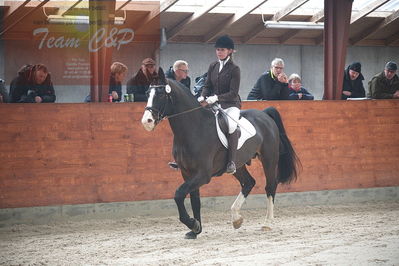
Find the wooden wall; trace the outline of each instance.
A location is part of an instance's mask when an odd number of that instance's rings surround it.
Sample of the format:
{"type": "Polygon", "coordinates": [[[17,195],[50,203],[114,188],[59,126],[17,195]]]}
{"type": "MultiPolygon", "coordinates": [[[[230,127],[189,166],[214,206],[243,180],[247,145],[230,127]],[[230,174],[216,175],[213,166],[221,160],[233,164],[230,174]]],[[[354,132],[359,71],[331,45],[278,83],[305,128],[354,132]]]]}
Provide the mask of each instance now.
{"type": "MultiPolygon", "coordinates": [[[[175,190],[182,180],[179,172],[169,169],[167,162],[171,160],[172,135],[167,121],[162,122],[154,132],[145,131],[140,122],[145,103],[82,103],[78,104],[0,104],[0,208],[129,201],[164,199],[173,198],[175,190]]],[[[282,192],[399,186],[399,101],[393,100],[365,101],[305,101],[244,102],[243,108],[263,109],[271,105],[276,106],[281,113],[288,133],[303,164],[303,169],[296,184],[279,186],[278,192],[282,192]]],[[[238,182],[231,176],[225,175],[214,179],[200,190],[203,196],[238,195],[240,188],[238,182]]],[[[258,182],[252,193],[264,193],[265,179],[258,161],[249,168],[258,182]]]]}

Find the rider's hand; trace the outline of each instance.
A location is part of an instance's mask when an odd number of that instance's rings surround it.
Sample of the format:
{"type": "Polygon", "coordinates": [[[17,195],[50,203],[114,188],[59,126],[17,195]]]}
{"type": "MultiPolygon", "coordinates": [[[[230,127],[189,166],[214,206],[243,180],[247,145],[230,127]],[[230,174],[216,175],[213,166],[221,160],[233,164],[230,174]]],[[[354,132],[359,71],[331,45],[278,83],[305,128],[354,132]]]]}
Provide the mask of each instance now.
{"type": "Polygon", "coordinates": [[[206,100],[207,103],[209,104],[213,104],[218,101],[218,96],[216,95],[212,95],[214,96],[209,96],[206,100]]]}
{"type": "Polygon", "coordinates": [[[197,98],[197,101],[201,103],[202,102],[205,100],[203,96],[201,96],[197,98]]]}

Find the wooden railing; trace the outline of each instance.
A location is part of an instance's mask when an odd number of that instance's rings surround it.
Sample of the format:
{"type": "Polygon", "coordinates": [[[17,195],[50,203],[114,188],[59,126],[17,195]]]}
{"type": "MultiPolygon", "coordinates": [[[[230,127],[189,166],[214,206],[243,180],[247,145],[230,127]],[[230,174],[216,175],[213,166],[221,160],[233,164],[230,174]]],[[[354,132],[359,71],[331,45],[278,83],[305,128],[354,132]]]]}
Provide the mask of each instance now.
{"type": "MultiPolygon", "coordinates": [[[[182,181],[181,172],[170,170],[167,164],[171,159],[172,134],[167,121],[162,122],[154,132],[145,131],[140,122],[145,103],[83,103],[79,104],[0,104],[0,208],[6,208],[74,204],[165,199],[173,198],[175,190],[182,181]]],[[[399,186],[399,100],[368,100],[364,101],[280,101],[244,102],[243,109],[263,109],[272,105],[280,111],[289,136],[302,162],[303,169],[296,184],[279,186],[278,192],[323,190],[399,186]]],[[[201,189],[201,196],[218,196],[237,195],[240,190],[239,183],[230,174],[215,178],[201,189]]],[[[258,182],[252,193],[264,193],[265,181],[260,163],[255,159],[249,169],[258,182]]]]}

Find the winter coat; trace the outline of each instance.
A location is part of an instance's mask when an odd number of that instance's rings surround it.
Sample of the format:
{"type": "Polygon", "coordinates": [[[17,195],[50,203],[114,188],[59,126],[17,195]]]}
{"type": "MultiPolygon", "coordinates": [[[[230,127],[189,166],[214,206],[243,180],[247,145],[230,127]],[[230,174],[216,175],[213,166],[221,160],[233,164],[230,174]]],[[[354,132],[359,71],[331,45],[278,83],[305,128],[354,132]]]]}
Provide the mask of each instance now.
{"type": "MultiPolygon", "coordinates": [[[[191,80],[190,77],[187,76],[186,78],[179,81],[181,83],[187,88],[188,88],[188,92],[189,90],[191,94],[190,88],[191,84],[191,80]]],[[[173,70],[173,66],[172,68],[171,66],[165,74],[166,78],[173,79],[171,80],[176,80],[175,78],[175,74],[173,70]]]]}
{"type": "Polygon", "coordinates": [[[384,72],[381,72],[373,77],[368,83],[369,87],[368,97],[370,98],[377,99],[391,99],[393,98],[393,94],[398,90],[399,90],[399,79],[397,75],[393,75],[395,76],[390,80],[388,80],[385,76],[384,72]]]}
{"type": "Polygon", "coordinates": [[[0,94],[2,98],[2,101],[0,101],[1,104],[1,102],[5,103],[9,102],[8,95],[8,94],[5,87],[4,82],[4,80],[0,79],[0,94]]]}
{"type": "Polygon", "coordinates": [[[109,94],[112,94],[112,91],[116,91],[118,95],[118,99],[112,99],[112,102],[120,102],[122,97],[122,84],[120,82],[116,82],[115,78],[112,74],[110,78],[109,90],[109,94]]]}
{"type": "Polygon", "coordinates": [[[45,80],[42,84],[36,84],[34,77],[36,66],[32,65],[25,65],[18,71],[18,76],[11,81],[10,88],[10,101],[14,103],[20,102],[29,103],[35,103],[35,96],[40,96],[43,103],[50,102],[55,102],[56,97],[53,85],[51,79],[50,73],[49,72],[45,80]]]}
{"type": "MultiPolygon", "coordinates": [[[[134,101],[137,102],[145,102],[147,101],[147,97],[146,93],[150,85],[154,85],[159,84],[160,79],[158,75],[158,73],[154,72],[154,73],[151,77],[147,78],[143,72],[141,68],[140,69],[133,78],[130,79],[127,83],[127,94],[134,94],[134,101]]],[[[159,68],[159,73],[163,72],[161,68],[159,68]]]]}
{"type": "Polygon", "coordinates": [[[289,88],[289,94],[288,99],[291,100],[313,100],[314,98],[314,96],[308,92],[305,88],[301,87],[300,90],[297,91],[291,88],[289,88]],[[302,97],[299,99],[298,93],[302,93],[302,97]]]}
{"type": "Polygon", "coordinates": [[[360,72],[359,75],[355,80],[351,80],[349,74],[349,66],[345,69],[344,74],[343,85],[342,90],[345,91],[350,91],[352,94],[349,96],[342,94],[341,98],[342,100],[346,100],[348,98],[361,98],[365,97],[365,90],[363,84],[364,77],[360,72]]]}
{"type": "Polygon", "coordinates": [[[203,88],[201,95],[205,97],[207,96],[218,95],[218,100],[222,108],[225,109],[230,107],[234,107],[241,108],[241,100],[239,95],[240,75],[240,68],[236,65],[234,63],[231,58],[225,63],[225,64],[219,73],[219,68],[220,64],[219,61],[214,62],[210,64],[208,71],[206,84],[203,88]]]}
{"type": "Polygon", "coordinates": [[[277,78],[272,77],[272,72],[269,70],[261,75],[258,79],[250,93],[248,95],[247,99],[250,100],[287,100],[289,97],[288,83],[283,83],[277,80],[277,78]]]}

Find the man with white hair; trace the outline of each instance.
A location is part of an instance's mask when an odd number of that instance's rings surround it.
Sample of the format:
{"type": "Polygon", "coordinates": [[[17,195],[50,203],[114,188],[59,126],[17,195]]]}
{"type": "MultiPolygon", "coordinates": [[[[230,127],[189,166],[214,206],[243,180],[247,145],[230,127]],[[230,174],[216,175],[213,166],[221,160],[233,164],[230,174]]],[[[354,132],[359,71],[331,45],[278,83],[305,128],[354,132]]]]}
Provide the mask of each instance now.
{"type": "Polygon", "coordinates": [[[181,60],[177,60],[169,69],[165,74],[166,78],[172,79],[177,81],[183,84],[190,92],[191,80],[189,76],[188,75],[189,70],[187,61],[181,60]]]}
{"type": "Polygon", "coordinates": [[[249,94],[246,100],[287,100],[289,95],[288,83],[286,74],[283,72],[284,66],[284,61],[280,58],[275,58],[271,63],[271,69],[261,75],[258,79],[253,88],[249,94]]]}

